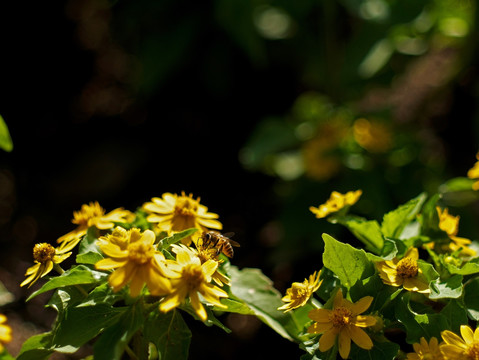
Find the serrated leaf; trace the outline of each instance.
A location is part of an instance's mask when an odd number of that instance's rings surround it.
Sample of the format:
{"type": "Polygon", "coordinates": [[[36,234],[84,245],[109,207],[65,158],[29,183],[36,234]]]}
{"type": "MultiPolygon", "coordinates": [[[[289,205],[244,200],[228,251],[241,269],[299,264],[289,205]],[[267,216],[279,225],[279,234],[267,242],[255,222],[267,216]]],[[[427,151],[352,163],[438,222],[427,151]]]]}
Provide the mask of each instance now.
{"type": "Polygon", "coordinates": [[[429,296],[430,299],[455,298],[459,298],[462,295],[463,285],[462,283],[463,277],[462,275],[454,275],[449,278],[445,280],[437,279],[431,282],[430,285],[431,292],[429,296]]]}
{"type": "Polygon", "coordinates": [[[168,237],[161,239],[159,243],[158,248],[160,251],[164,249],[168,249],[171,245],[177,243],[181,240],[195,233],[195,232],[199,230],[195,228],[190,228],[174,234],[168,237]]]}
{"type": "Polygon", "coordinates": [[[53,337],[52,344],[56,351],[70,353],[74,352],[81,346],[96,336],[105,329],[117,322],[120,317],[128,308],[123,307],[119,308],[103,303],[99,303],[91,306],[79,306],[67,308],[58,322],[58,326],[53,331],[53,337]]]}
{"type": "Polygon", "coordinates": [[[404,293],[396,303],[395,312],[397,319],[402,323],[406,330],[406,341],[409,343],[419,342],[421,337],[429,339],[433,336],[439,339],[441,339],[440,332],[448,327],[448,321],[443,315],[435,313],[427,313],[421,314],[414,311],[410,305],[410,301],[411,293],[404,293]]]}
{"type": "Polygon", "coordinates": [[[144,337],[155,345],[158,351],[162,355],[159,357],[163,360],[188,360],[189,347],[191,340],[191,332],[178,310],[172,310],[165,314],[158,311],[154,311],[150,313],[144,327],[144,337]]]}
{"type": "Polygon", "coordinates": [[[58,288],[62,287],[85,284],[94,284],[99,282],[108,275],[101,272],[91,270],[83,265],[81,265],[72,268],[61,275],[57,277],[53,277],[48,281],[38,290],[33,293],[28,297],[26,301],[30,300],[34,297],[45,292],[58,288]]]}
{"type": "Polygon", "coordinates": [[[365,245],[366,249],[376,254],[381,254],[384,244],[384,240],[379,224],[376,220],[367,220],[363,218],[355,216],[349,215],[345,215],[347,216],[336,217],[334,221],[346,227],[365,245]]]}
{"type": "Polygon", "coordinates": [[[129,343],[132,337],[142,325],[145,319],[144,318],[141,307],[138,302],[131,306],[123,313],[119,317],[118,321],[106,329],[101,335],[94,345],[94,357],[98,359],[103,359],[120,360],[127,344],[129,343]]]}
{"type": "Polygon", "coordinates": [[[13,150],[13,143],[7,126],[2,116],[0,114],[0,148],[8,152],[9,152],[13,150]]]}
{"type": "Polygon", "coordinates": [[[401,205],[396,209],[385,214],[381,226],[381,231],[383,236],[393,238],[400,238],[401,234],[407,225],[414,219],[421,208],[426,199],[427,195],[423,192],[422,194],[402,205],[401,205]]]}
{"type": "Polygon", "coordinates": [[[231,293],[245,303],[254,313],[257,317],[286,339],[293,341],[298,335],[301,329],[299,327],[292,312],[285,313],[276,309],[284,304],[281,300],[282,296],[274,287],[272,281],[263,274],[259,269],[247,268],[240,270],[233,266],[231,266],[229,273],[231,277],[231,293]]]}
{"type": "Polygon", "coordinates": [[[323,255],[323,262],[324,266],[334,272],[344,286],[348,289],[355,285],[357,281],[374,274],[374,267],[372,263],[368,258],[364,250],[360,249],[361,250],[356,249],[350,245],[342,243],[327,234],[323,234],[323,239],[325,243],[325,249],[323,255]]]}

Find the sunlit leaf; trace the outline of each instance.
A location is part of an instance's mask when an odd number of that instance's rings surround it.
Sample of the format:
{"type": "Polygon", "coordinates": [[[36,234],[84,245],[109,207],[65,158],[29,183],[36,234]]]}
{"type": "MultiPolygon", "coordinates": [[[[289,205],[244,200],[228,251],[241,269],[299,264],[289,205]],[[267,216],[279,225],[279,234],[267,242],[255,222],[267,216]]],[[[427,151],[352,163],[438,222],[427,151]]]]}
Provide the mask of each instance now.
{"type": "Polygon", "coordinates": [[[379,223],[375,220],[367,220],[360,217],[350,215],[335,217],[335,221],[346,227],[365,245],[366,249],[376,254],[380,254],[384,245],[384,240],[379,223]]]}
{"type": "Polygon", "coordinates": [[[386,237],[393,238],[400,238],[403,231],[410,222],[414,219],[421,208],[427,197],[427,196],[424,192],[417,197],[400,206],[396,209],[385,214],[381,226],[381,230],[382,234],[386,237]]]}
{"type": "Polygon", "coordinates": [[[0,148],[8,152],[9,152],[13,150],[13,143],[7,126],[2,116],[0,114],[0,148]]]}
{"type": "Polygon", "coordinates": [[[29,338],[23,343],[19,353],[16,360],[44,360],[48,359],[53,352],[52,347],[52,333],[48,332],[36,335],[29,338]]]}
{"type": "Polygon", "coordinates": [[[445,280],[437,279],[431,282],[430,285],[431,293],[429,297],[430,299],[453,298],[459,298],[462,294],[463,286],[462,282],[463,276],[461,275],[454,275],[449,278],[445,280]]]}

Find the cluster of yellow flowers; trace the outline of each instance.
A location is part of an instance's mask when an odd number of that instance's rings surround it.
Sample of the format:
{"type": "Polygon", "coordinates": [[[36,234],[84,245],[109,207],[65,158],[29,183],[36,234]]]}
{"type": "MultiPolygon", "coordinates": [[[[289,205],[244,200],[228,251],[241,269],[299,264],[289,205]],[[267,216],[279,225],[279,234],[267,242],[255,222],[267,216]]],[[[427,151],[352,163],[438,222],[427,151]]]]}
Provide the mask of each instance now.
{"type": "MultiPolygon", "coordinates": [[[[371,327],[382,327],[381,318],[375,315],[362,315],[370,306],[373,300],[372,296],[365,296],[354,303],[343,297],[342,290],[338,289],[332,300],[332,309],[317,308],[311,309],[308,315],[313,322],[306,331],[311,334],[322,334],[319,340],[319,351],[324,352],[329,350],[337,343],[340,356],[344,359],[348,359],[352,341],[359,347],[367,350],[374,347],[370,337],[362,328],[371,327]]],[[[437,338],[433,337],[428,342],[423,338],[417,343],[413,344],[414,353],[407,354],[407,360],[433,359],[438,360],[479,360],[479,327],[474,332],[469,326],[463,325],[460,329],[462,338],[447,329],[441,332],[443,342],[439,344],[437,338]]],[[[382,281],[389,286],[400,287],[408,291],[426,294],[430,293],[429,284],[418,264],[418,248],[410,247],[402,258],[382,261],[377,261],[375,265],[382,281]]],[[[286,290],[286,294],[281,300],[286,303],[277,309],[285,312],[304,306],[309,302],[315,307],[319,307],[311,300],[313,295],[320,287],[323,280],[320,280],[321,270],[313,274],[301,283],[295,282],[286,290]]],[[[459,222],[459,217],[450,215],[447,208],[443,209],[437,207],[439,222],[439,228],[447,234],[451,242],[445,245],[450,252],[459,251],[462,256],[473,256],[477,253],[467,246],[472,242],[468,239],[457,237],[459,222]]],[[[355,204],[361,195],[361,190],[348,192],[344,194],[334,191],[325,203],[316,207],[310,207],[310,211],[318,218],[322,218],[355,204]]],[[[473,176],[479,179],[479,160],[474,167],[477,171],[473,176]]],[[[435,245],[425,244],[430,247],[435,245]]]]}
{"type": "Polygon", "coordinates": [[[27,278],[20,284],[30,286],[54,269],[61,274],[63,271],[59,265],[72,254],[72,250],[80,241],[90,227],[94,227],[99,230],[111,230],[105,235],[98,238],[98,246],[106,257],[94,264],[97,270],[111,271],[108,280],[111,287],[116,292],[129,285],[129,294],[133,297],[139,296],[145,286],[151,295],[163,297],[158,307],[161,311],[166,312],[179,306],[188,298],[199,319],[207,320],[206,311],[200,300],[200,296],[208,303],[224,309],[219,299],[229,296],[219,287],[229,283],[228,277],[220,272],[218,268],[221,263],[218,252],[201,246],[198,240],[203,232],[212,229],[221,231],[222,225],[217,214],[208,212],[208,208],[200,203],[200,198],[194,199],[192,194],[187,195],[183,192],[180,194],[164,193],[161,198],[155,197],[151,201],[143,204],[142,208],[148,215],[146,219],[151,225],[151,229],[142,230],[134,227],[127,229],[118,224],[131,223],[136,215],[119,207],[108,213],[96,202],[83,205],[80,211],[74,212],[72,223],[78,225],[75,229],[57,240],[60,245],[56,248],[46,243],[36,244],[33,251],[35,265],[26,270],[27,278]],[[176,259],[167,259],[157,247],[157,235],[162,232],[169,235],[192,228],[199,229],[194,234],[181,240],[183,244],[173,244],[171,251],[176,255],[176,259]],[[192,242],[197,247],[190,247],[192,242]]]}
{"type": "Polygon", "coordinates": [[[4,350],[4,344],[10,342],[12,339],[12,330],[10,326],[6,324],[7,320],[6,316],[2,314],[0,314],[0,355],[4,350]]]}

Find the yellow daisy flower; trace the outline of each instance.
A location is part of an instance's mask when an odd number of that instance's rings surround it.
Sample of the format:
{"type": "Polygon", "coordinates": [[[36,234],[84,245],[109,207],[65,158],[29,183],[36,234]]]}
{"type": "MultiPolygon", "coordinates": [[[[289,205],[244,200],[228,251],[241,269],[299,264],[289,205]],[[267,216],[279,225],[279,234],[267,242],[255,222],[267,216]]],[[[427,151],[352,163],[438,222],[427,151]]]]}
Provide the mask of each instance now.
{"type": "Polygon", "coordinates": [[[344,194],[334,191],[331,194],[329,199],[323,204],[318,206],[317,208],[312,206],[309,209],[312,213],[316,215],[316,218],[323,218],[327,216],[332,213],[336,212],[347,206],[351,206],[357,202],[362,193],[361,189],[355,191],[351,191],[344,194]]]}
{"type": "Polygon", "coordinates": [[[6,324],[7,320],[6,316],[2,314],[0,314],[0,352],[1,354],[4,350],[4,344],[10,342],[12,339],[12,330],[9,325],[6,324]]]}
{"type": "Polygon", "coordinates": [[[25,276],[29,276],[19,285],[22,286],[29,284],[28,287],[34,284],[37,280],[46,275],[54,268],[60,274],[64,272],[58,265],[71,255],[71,250],[75,247],[76,243],[63,243],[57,249],[47,243],[37,243],[33,249],[33,256],[35,264],[26,270],[25,276]]]}
{"type": "Polygon", "coordinates": [[[95,268],[101,270],[114,270],[110,275],[108,280],[111,287],[116,292],[129,284],[129,290],[132,297],[138,297],[146,282],[146,284],[151,294],[158,295],[165,295],[171,291],[170,281],[164,275],[165,256],[154,248],[155,237],[154,231],[147,230],[143,233],[138,229],[134,228],[129,230],[122,231],[117,228],[110,236],[100,238],[99,242],[99,246],[102,252],[108,257],[99,261],[95,264],[95,268]]]}
{"type": "MultiPolygon", "coordinates": [[[[218,265],[217,269],[212,276],[213,281],[220,286],[226,285],[230,285],[230,279],[219,271],[219,267],[223,262],[223,260],[219,258],[221,253],[219,254],[215,247],[202,246],[201,241],[195,243],[196,249],[189,247],[183,246],[184,249],[191,251],[193,256],[196,256],[200,259],[201,265],[209,260],[215,261],[218,265]]],[[[178,245],[173,245],[173,252],[176,253],[176,249],[178,245]]]]}
{"type": "Polygon", "coordinates": [[[69,242],[73,242],[78,243],[85,234],[86,234],[89,227],[94,226],[100,230],[105,230],[113,228],[117,222],[127,222],[127,218],[132,216],[131,212],[122,208],[118,208],[106,214],[104,209],[100,206],[98,202],[91,202],[88,204],[83,204],[80,211],[74,211],[73,216],[72,223],[78,225],[76,229],[60,237],[57,241],[58,243],[69,242]]]}
{"type": "Polygon", "coordinates": [[[376,320],[373,316],[367,315],[360,315],[369,308],[374,298],[368,295],[353,303],[343,297],[341,288],[337,293],[333,301],[333,309],[312,309],[307,316],[315,322],[307,329],[308,333],[317,334],[323,334],[319,340],[319,350],[324,353],[334,346],[337,338],[338,342],[340,356],[345,359],[349,356],[351,344],[351,340],[358,346],[363,349],[369,350],[374,346],[369,336],[362,328],[375,325],[376,320]]]}
{"type": "Polygon", "coordinates": [[[176,261],[168,261],[167,267],[174,275],[170,276],[173,290],[160,304],[159,309],[164,312],[167,312],[182,304],[188,296],[195,312],[201,320],[205,321],[207,318],[207,313],[199,298],[200,293],[206,302],[217,306],[221,308],[228,308],[220,303],[220,298],[227,297],[227,293],[216,286],[211,284],[212,278],[219,264],[211,259],[202,264],[199,258],[184,246],[179,246],[175,249],[176,253],[176,261]]]}
{"type": "MultiPolygon", "coordinates": [[[[443,210],[439,207],[435,207],[438,213],[439,219],[439,228],[448,234],[449,238],[453,241],[446,247],[453,252],[459,250],[461,247],[461,254],[468,256],[476,256],[476,251],[468,247],[469,244],[471,244],[471,240],[464,238],[456,236],[458,232],[459,228],[459,221],[460,217],[456,216],[450,215],[447,208],[443,210]]],[[[431,245],[434,246],[434,244],[431,245]]]]}
{"type": "Polygon", "coordinates": [[[440,345],[440,349],[443,355],[446,360],[479,360],[479,330],[477,327],[474,332],[468,325],[461,325],[460,330],[462,338],[448,330],[442,331],[441,335],[445,343],[440,345]]]}
{"type": "Polygon", "coordinates": [[[217,214],[208,212],[208,208],[200,203],[200,198],[193,199],[193,194],[186,196],[183,191],[179,197],[177,194],[163,193],[162,198],[154,197],[151,202],[147,202],[142,206],[149,214],[146,220],[152,223],[156,223],[160,231],[165,231],[170,234],[191,228],[197,228],[199,231],[189,237],[182,239],[182,243],[186,245],[190,245],[192,240],[196,240],[201,233],[210,229],[222,230],[222,224],[216,219],[219,217],[217,214]]]}
{"type": "Polygon", "coordinates": [[[477,180],[472,186],[473,190],[479,190],[479,151],[476,155],[476,159],[478,160],[471,169],[469,169],[467,174],[468,178],[472,179],[477,180]]]}
{"type": "Polygon", "coordinates": [[[285,304],[277,309],[285,312],[304,306],[308,301],[312,295],[321,285],[322,281],[319,280],[321,274],[321,270],[319,273],[315,272],[311,275],[310,275],[309,279],[305,279],[302,283],[298,282],[293,282],[292,286],[286,290],[286,294],[281,300],[287,304],[285,304]]]}
{"type": "Polygon", "coordinates": [[[417,263],[419,257],[417,248],[410,247],[402,259],[395,258],[392,260],[381,261],[376,264],[379,274],[383,282],[388,285],[397,287],[402,286],[405,290],[423,293],[429,293],[430,291],[428,283],[417,263]]]}
{"type": "Polygon", "coordinates": [[[420,343],[414,343],[413,345],[414,353],[407,353],[407,360],[444,360],[444,357],[440,350],[440,349],[437,337],[431,337],[429,344],[424,337],[421,336],[420,343]]]}

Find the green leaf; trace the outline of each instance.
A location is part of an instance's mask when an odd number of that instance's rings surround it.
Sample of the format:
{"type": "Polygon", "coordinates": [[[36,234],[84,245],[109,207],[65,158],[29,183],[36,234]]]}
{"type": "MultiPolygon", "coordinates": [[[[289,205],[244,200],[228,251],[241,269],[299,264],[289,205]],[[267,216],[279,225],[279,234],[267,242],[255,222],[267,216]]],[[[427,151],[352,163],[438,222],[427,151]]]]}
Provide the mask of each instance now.
{"type": "Polygon", "coordinates": [[[30,300],[34,297],[45,292],[58,288],[68,286],[84,284],[94,284],[99,282],[107,276],[107,274],[89,269],[85,266],[81,265],[72,268],[61,275],[57,277],[53,277],[47,282],[38,290],[33,293],[28,297],[26,301],[30,300]]]}
{"type": "Polygon", "coordinates": [[[479,273],[479,258],[475,258],[465,263],[462,267],[458,267],[456,266],[452,263],[448,262],[444,263],[445,266],[448,271],[452,274],[469,275],[479,273]]]}
{"type": "Polygon", "coordinates": [[[199,230],[195,228],[190,228],[174,234],[168,237],[161,239],[158,248],[160,251],[164,249],[168,249],[171,245],[177,243],[181,240],[185,238],[190,236],[197,231],[199,230]]]}
{"type": "Polygon", "coordinates": [[[411,294],[409,292],[402,295],[396,303],[395,312],[397,318],[404,326],[406,330],[406,341],[409,343],[419,342],[421,337],[429,339],[433,336],[441,340],[440,332],[445,329],[447,329],[449,325],[446,317],[440,314],[432,313],[426,313],[422,314],[414,311],[411,306],[410,301],[411,294]]]}
{"type": "Polygon", "coordinates": [[[178,310],[174,310],[170,311],[165,314],[155,310],[149,314],[149,315],[144,326],[144,337],[155,345],[158,351],[162,355],[159,357],[163,360],[187,360],[188,358],[189,348],[191,340],[191,332],[178,310]]]}
{"type": "Polygon", "coordinates": [[[372,263],[368,258],[364,250],[358,250],[348,244],[343,244],[327,234],[323,234],[323,239],[325,243],[325,249],[323,255],[323,262],[324,266],[333,271],[340,280],[343,286],[349,289],[358,281],[374,273],[374,267],[372,263]]]}
{"type": "Polygon", "coordinates": [[[233,296],[230,297],[222,300],[221,302],[222,304],[227,306],[227,309],[216,307],[213,309],[226,312],[235,313],[246,315],[254,315],[254,311],[249,308],[250,307],[241,301],[242,300],[237,299],[233,296]]]}
{"type": "Polygon", "coordinates": [[[366,249],[376,254],[380,254],[382,249],[384,245],[384,241],[379,224],[376,220],[367,220],[360,217],[355,216],[351,215],[345,215],[347,216],[335,217],[334,221],[339,223],[347,228],[365,245],[366,249]]]}
{"type": "Polygon", "coordinates": [[[119,317],[128,309],[124,307],[120,308],[113,307],[109,304],[99,303],[92,306],[83,306],[69,307],[58,321],[58,325],[54,330],[53,345],[56,351],[71,353],[75,351],[81,346],[96,336],[105,329],[118,322],[119,317]]]}
{"type": "Polygon", "coordinates": [[[464,303],[466,307],[469,317],[476,321],[479,321],[479,278],[476,277],[467,282],[464,287],[464,303]]]}
{"type": "Polygon", "coordinates": [[[463,285],[462,283],[463,277],[462,275],[454,275],[444,281],[439,278],[431,282],[430,285],[431,293],[429,297],[431,299],[454,298],[458,298],[462,295],[463,285]]]}
{"type": "Polygon", "coordinates": [[[2,116],[0,114],[0,148],[8,152],[9,152],[13,150],[13,143],[7,126],[2,116]]]}
{"type": "Polygon", "coordinates": [[[276,309],[284,304],[281,300],[282,296],[274,287],[272,281],[263,274],[259,269],[247,268],[239,270],[232,265],[229,272],[231,277],[231,293],[245,303],[253,312],[257,317],[286,339],[293,341],[298,335],[302,328],[299,328],[293,312],[289,312],[285,313],[276,309]]]}
{"type": "Polygon", "coordinates": [[[119,317],[118,321],[113,324],[104,331],[94,345],[94,357],[98,359],[103,359],[120,360],[125,349],[132,337],[142,325],[145,319],[143,315],[141,306],[137,302],[131,306],[119,317]]]}
{"type": "Polygon", "coordinates": [[[400,238],[403,231],[410,222],[414,219],[421,208],[426,199],[427,196],[424,192],[415,198],[400,206],[396,209],[385,214],[381,226],[381,231],[383,236],[393,238],[400,238]]]}
{"type": "Polygon", "coordinates": [[[457,177],[449,180],[440,186],[439,190],[445,203],[451,206],[464,206],[478,200],[479,196],[478,192],[472,189],[472,184],[476,181],[465,177],[457,177]]]}
{"type": "Polygon", "coordinates": [[[461,303],[460,301],[452,299],[452,300],[448,301],[447,305],[441,310],[440,314],[444,316],[448,320],[449,326],[447,329],[459,334],[460,326],[468,323],[467,311],[461,303]]]}
{"type": "Polygon", "coordinates": [[[4,349],[0,354],[0,360],[14,360],[16,359],[12,356],[4,349]]]}
{"type": "Polygon", "coordinates": [[[50,355],[54,352],[51,348],[52,338],[52,333],[48,332],[32,336],[23,343],[20,351],[17,357],[17,360],[39,360],[48,359],[50,355]]]}

